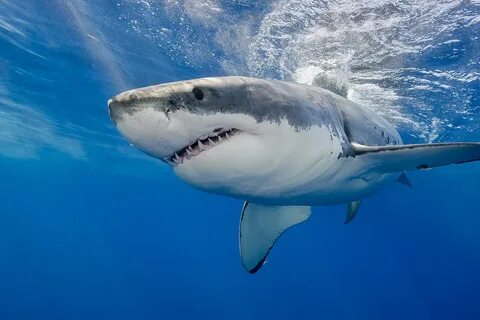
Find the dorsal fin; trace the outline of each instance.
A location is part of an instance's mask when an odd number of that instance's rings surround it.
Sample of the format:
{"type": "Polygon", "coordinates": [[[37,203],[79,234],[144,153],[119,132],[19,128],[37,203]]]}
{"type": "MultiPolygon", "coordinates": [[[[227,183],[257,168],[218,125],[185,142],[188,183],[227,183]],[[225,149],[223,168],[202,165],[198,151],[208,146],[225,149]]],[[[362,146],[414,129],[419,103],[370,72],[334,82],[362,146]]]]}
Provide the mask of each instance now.
{"type": "Polygon", "coordinates": [[[345,98],[347,98],[348,92],[348,85],[346,81],[343,81],[337,77],[331,76],[325,73],[318,73],[313,80],[312,85],[320,87],[328,90],[332,92],[345,98]]]}
{"type": "Polygon", "coordinates": [[[308,219],[310,215],[310,207],[304,206],[269,206],[245,202],[241,216],[239,237],[240,245],[240,251],[242,262],[246,270],[251,273],[255,273],[261,268],[269,252],[280,235],[287,229],[308,219]]]}
{"type": "Polygon", "coordinates": [[[357,143],[363,145],[396,145],[402,143],[402,139],[394,127],[387,121],[374,112],[351,101],[340,97],[330,97],[340,111],[342,116],[343,128],[346,135],[351,143],[357,143]]]}

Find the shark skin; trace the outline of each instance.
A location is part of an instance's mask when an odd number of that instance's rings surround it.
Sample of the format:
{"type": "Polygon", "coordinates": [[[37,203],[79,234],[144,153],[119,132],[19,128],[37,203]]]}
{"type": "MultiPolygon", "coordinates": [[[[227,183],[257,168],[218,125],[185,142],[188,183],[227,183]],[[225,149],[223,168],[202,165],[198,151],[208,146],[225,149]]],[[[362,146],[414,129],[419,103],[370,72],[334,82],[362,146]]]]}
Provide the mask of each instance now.
{"type": "Polygon", "coordinates": [[[466,143],[405,145],[396,129],[385,119],[371,111],[330,91],[317,87],[282,81],[233,76],[227,77],[205,78],[169,83],[126,91],[108,100],[110,116],[120,133],[136,147],[151,156],[159,159],[171,167],[177,176],[192,186],[206,192],[245,200],[240,227],[240,246],[242,261],[247,271],[254,273],[259,269],[276,240],[288,228],[308,219],[311,206],[346,204],[356,209],[347,211],[347,221],[353,219],[362,199],[403,176],[407,171],[480,160],[480,143],[466,143]]]}

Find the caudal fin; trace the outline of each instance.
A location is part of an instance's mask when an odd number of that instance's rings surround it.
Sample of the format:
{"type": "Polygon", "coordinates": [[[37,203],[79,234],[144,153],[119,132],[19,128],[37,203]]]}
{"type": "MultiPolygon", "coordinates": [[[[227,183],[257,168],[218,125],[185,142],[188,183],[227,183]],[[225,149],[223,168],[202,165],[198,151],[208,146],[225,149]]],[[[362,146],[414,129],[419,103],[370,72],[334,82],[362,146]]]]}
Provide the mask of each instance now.
{"type": "Polygon", "coordinates": [[[378,167],[387,172],[395,172],[427,169],[440,166],[444,166],[452,164],[459,164],[476,161],[480,161],[480,143],[444,143],[422,144],[400,145],[376,146],[368,146],[352,143],[356,156],[366,156],[373,165],[378,167]]]}

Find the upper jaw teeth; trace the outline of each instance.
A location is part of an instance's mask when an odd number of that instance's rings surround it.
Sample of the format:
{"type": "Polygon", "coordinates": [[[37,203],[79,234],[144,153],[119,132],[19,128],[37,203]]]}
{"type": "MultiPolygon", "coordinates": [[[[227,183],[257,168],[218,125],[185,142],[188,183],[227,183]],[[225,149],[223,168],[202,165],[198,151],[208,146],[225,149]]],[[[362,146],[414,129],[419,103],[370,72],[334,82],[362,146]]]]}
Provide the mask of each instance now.
{"type": "Polygon", "coordinates": [[[175,164],[179,164],[183,163],[183,159],[180,157],[175,153],[175,155],[174,155],[172,160],[171,163],[175,164]]]}
{"type": "Polygon", "coordinates": [[[185,159],[190,159],[194,157],[204,151],[208,150],[213,147],[229,139],[233,136],[240,132],[238,129],[233,128],[226,130],[222,130],[218,132],[213,132],[206,135],[201,136],[198,140],[191,144],[179,150],[172,155],[164,159],[168,164],[175,166],[183,163],[185,159]]]}

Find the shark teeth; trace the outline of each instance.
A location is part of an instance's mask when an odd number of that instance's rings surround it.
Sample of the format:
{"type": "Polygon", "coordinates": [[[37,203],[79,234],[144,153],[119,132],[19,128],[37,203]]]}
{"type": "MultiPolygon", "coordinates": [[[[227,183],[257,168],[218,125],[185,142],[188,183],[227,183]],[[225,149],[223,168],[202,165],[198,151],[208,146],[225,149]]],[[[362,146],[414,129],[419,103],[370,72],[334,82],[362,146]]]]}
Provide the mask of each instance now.
{"type": "Polygon", "coordinates": [[[186,159],[187,160],[191,159],[201,153],[208,150],[217,145],[228,140],[233,136],[240,132],[238,129],[233,128],[226,130],[221,130],[217,132],[212,132],[208,134],[203,135],[191,144],[179,150],[168,157],[163,159],[166,162],[171,165],[176,166],[183,163],[186,159]]]}

